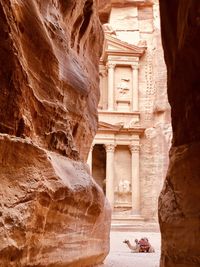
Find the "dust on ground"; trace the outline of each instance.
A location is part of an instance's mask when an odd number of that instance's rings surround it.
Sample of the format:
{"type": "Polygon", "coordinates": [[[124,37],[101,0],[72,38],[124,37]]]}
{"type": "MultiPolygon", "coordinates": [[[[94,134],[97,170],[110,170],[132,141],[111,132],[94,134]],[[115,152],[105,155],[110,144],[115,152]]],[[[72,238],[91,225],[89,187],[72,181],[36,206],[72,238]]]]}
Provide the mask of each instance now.
{"type": "Polygon", "coordinates": [[[148,232],[115,232],[111,232],[110,252],[109,254],[102,265],[99,265],[99,267],[159,267],[160,252],[160,248],[161,240],[160,233],[148,232]],[[134,246],[134,242],[135,238],[139,239],[143,237],[147,237],[149,240],[151,244],[155,249],[155,253],[131,253],[131,251],[126,244],[122,243],[125,239],[129,239],[134,246]]]}

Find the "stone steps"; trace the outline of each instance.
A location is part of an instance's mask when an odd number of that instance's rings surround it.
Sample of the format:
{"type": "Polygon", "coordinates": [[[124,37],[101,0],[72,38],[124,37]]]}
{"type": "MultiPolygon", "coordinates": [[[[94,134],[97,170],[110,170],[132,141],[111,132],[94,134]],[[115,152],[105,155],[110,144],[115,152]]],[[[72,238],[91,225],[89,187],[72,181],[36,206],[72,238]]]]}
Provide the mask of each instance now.
{"type": "Polygon", "coordinates": [[[158,222],[154,222],[146,221],[142,216],[138,215],[125,215],[113,214],[112,217],[111,230],[114,231],[141,231],[154,232],[158,232],[160,231],[158,222]]]}

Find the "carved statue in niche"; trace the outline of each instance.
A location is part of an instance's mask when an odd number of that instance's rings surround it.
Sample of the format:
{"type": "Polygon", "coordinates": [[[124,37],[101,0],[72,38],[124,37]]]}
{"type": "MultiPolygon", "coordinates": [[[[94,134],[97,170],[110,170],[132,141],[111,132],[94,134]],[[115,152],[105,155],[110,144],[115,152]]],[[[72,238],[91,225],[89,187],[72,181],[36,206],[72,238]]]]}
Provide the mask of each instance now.
{"type": "Polygon", "coordinates": [[[119,183],[116,189],[117,198],[116,202],[119,203],[123,203],[128,204],[129,202],[129,197],[131,194],[131,185],[130,181],[125,179],[121,179],[119,182],[119,183]]]}
{"type": "Polygon", "coordinates": [[[127,180],[120,180],[118,187],[118,192],[122,194],[125,194],[131,192],[131,186],[129,181],[127,180]]]}
{"type": "Polygon", "coordinates": [[[162,147],[164,148],[162,149],[169,151],[170,147],[171,147],[172,135],[172,128],[170,123],[158,123],[154,126],[156,127],[147,128],[145,131],[145,134],[147,138],[147,139],[152,140],[152,147],[153,151],[157,152],[161,152],[162,147]]]}
{"type": "Polygon", "coordinates": [[[164,137],[168,151],[169,151],[170,147],[171,147],[172,139],[172,132],[173,134],[171,123],[160,123],[155,126],[159,127],[164,137]]]}
{"type": "Polygon", "coordinates": [[[152,138],[156,137],[157,134],[156,129],[155,127],[150,127],[152,128],[147,128],[145,131],[145,135],[147,139],[154,139],[152,138]]]}
{"type": "Polygon", "coordinates": [[[130,84],[129,86],[130,80],[129,78],[122,77],[120,82],[117,86],[117,87],[119,94],[120,99],[121,97],[123,98],[127,96],[130,90],[130,84]]]}

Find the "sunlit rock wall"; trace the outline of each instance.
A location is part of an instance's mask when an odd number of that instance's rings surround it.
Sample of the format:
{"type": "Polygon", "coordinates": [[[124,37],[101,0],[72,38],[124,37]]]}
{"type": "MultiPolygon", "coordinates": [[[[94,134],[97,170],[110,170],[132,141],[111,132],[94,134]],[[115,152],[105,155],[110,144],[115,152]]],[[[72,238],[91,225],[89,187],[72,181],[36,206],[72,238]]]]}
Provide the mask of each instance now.
{"type": "Polygon", "coordinates": [[[159,7],[158,0],[152,0],[153,5],[141,5],[138,10],[138,16],[140,35],[140,39],[147,41],[147,49],[144,55],[141,59],[139,73],[139,98],[141,117],[140,115],[141,124],[145,129],[145,134],[141,137],[140,160],[141,206],[142,214],[146,220],[158,222],[158,214],[157,210],[158,202],[158,197],[163,185],[168,165],[168,152],[171,145],[171,125],[170,108],[167,96],[166,73],[166,67],[163,56],[163,50],[161,42],[160,22],[159,7]]]}
{"type": "Polygon", "coordinates": [[[110,211],[102,191],[92,179],[84,162],[97,127],[97,105],[99,100],[98,79],[98,65],[102,47],[103,37],[102,30],[96,12],[96,1],[91,0],[67,1],[58,0],[40,1],[1,0],[0,5],[1,32],[0,39],[0,61],[1,65],[0,80],[1,87],[0,94],[0,179],[1,183],[0,192],[0,266],[85,266],[100,262],[104,259],[109,249],[109,233],[110,211]]]}
{"type": "Polygon", "coordinates": [[[200,93],[199,89],[200,85],[200,54],[199,50],[200,44],[200,2],[197,0],[178,1],[170,0],[160,0],[161,20],[162,36],[164,51],[168,72],[168,95],[172,110],[173,144],[170,154],[170,163],[167,176],[164,187],[161,193],[159,203],[159,218],[162,236],[162,244],[161,267],[186,267],[190,266],[195,267],[200,266],[200,249],[199,245],[200,213],[200,195],[199,191],[200,185],[200,159],[199,155],[200,129],[200,93]]]}

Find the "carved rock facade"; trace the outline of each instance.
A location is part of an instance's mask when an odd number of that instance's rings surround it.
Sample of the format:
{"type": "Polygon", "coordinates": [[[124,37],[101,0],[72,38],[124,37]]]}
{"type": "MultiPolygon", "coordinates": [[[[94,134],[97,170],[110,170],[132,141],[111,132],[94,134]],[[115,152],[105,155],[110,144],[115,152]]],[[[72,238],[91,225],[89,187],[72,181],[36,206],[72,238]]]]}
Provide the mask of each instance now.
{"type": "Polygon", "coordinates": [[[98,81],[98,65],[102,47],[103,35],[96,11],[96,1],[91,0],[81,1],[64,1],[60,0],[42,1],[14,1],[10,0],[0,2],[1,35],[0,48],[0,58],[1,68],[0,79],[1,83],[0,98],[1,111],[0,116],[0,179],[1,183],[0,196],[0,266],[86,266],[101,262],[107,254],[109,249],[109,233],[110,209],[104,197],[103,192],[97,185],[89,174],[87,166],[80,159],[85,160],[97,127],[97,105],[99,100],[98,81]]]}
{"type": "Polygon", "coordinates": [[[113,0],[109,5],[109,0],[104,10],[100,7],[100,16],[105,34],[104,48],[100,63],[100,84],[101,96],[99,104],[99,128],[93,143],[93,152],[88,161],[92,167],[93,175],[104,190],[113,208],[113,223],[144,225],[148,227],[153,226],[158,227],[157,210],[157,200],[163,184],[168,164],[168,152],[171,142],[170,108],[167,99],[166,76],[166,67],[164,63],[160,32],[159,8],[158,1],[119,1],[113,0]],[[107,148],[110,144],[113,148],[112,153],[107,148]]]}
{"type": "Polygon", "coordinates": [[[191,266],[195,267],[200,266],[200,249],[199,245],[200,213],[200,196],[199,192],[200,184],[200,164],[199,149],[200,133],[199,129],[200,121],[200,114],[199,110],[200,102],[200,91],[199,93],[200,79],[199,73],[200,65],[200,55],[199,51],[200,43],[200,3],[198,0],[190,1],[168,1],[160,0],[161,20],[162,36],[164,51],[168,72],[168,95],[172,110],[173,144],[170,154],[170,163],[164,187],[160,196],[159,205],[159,218],[162,236],[162,244],[161,267],[184,267],[191,266]]]}

